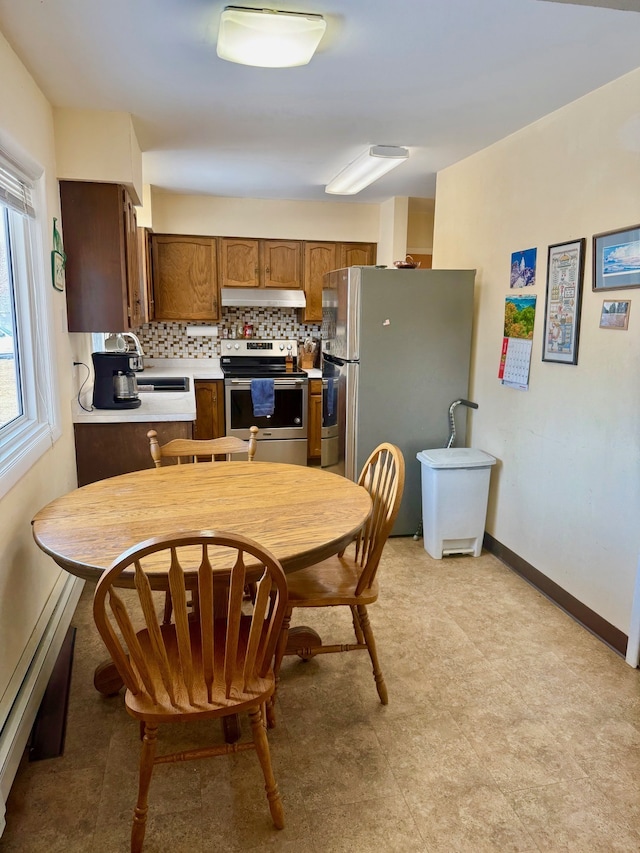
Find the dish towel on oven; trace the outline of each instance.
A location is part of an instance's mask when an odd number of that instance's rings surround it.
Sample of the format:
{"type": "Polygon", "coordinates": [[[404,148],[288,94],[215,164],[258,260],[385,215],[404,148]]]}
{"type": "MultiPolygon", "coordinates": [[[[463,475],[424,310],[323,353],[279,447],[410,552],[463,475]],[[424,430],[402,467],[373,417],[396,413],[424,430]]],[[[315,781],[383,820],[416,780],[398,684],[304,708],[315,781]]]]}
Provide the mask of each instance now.
{"type": "Polygon", "coordinates": [[[251,393],[253,408],[253,415],[256,417],[273,415],[274,411],[275,390],[274,389],[274,379],[251,379],[251,393]]]}

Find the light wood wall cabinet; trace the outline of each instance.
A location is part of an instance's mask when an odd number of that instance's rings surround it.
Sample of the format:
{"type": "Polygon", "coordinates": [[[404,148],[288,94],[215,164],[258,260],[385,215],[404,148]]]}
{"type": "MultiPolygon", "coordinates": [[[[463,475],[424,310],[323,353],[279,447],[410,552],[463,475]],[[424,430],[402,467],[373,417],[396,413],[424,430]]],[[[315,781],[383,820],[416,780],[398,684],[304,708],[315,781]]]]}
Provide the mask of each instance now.
{"type": "Polygon", "coordinates": [[[224,385],[223,380],[194,380],[196,403],[196,419],[194,427],[194,440],[205,440],[225,436],[224,407],[224,385]]]}
{"type": "Polygon", "coordinates": [[[300,311],[302,322],[322,322],[322,297],[323,277],[328,272],[337,269],[338,247],[336,243],[326,242],[304,242],[304,285],[306,301],[306,307],[300,311]]]}
{"type": "Polygon", "coordinates": [[[145,310],[143,306],[144,295],[140,287],[135,209],[125,185],[72,181],[60,181],[60,191],[63,239],[67,257],[65,273],[69,332],[91,332],[122,331],[138,327],[144,322],[145,310]]]}
{"type": "Polygon", "coordinates": [[[303,287],[302,272],[302,243],[298,241],[266,240],[256,239],[220,238],[220,287],[269,287],[291,289],[299,289],[303,287]]]}
{"type": "Polygon", "coordinates": [[[151,240],[152,250],[154,320],[215,320],[219,318],[216,242],[216,238],[153,234],[151,240]]]}
{"type": "Polygon", "coordinates": [[[373,265],[376,261],[376,245],[365,243],[339,243],[339,263],[337,268],[343,268],[351,266],[366,265],[373,265]]]}
{"type": "Polygon", "coordinates": [[[313,463],[320,461],[321,455],[322,400],[322,380],[318,379],[311,379],[309,382],[309,401],[308,424],[308,460],[313,463]]]}

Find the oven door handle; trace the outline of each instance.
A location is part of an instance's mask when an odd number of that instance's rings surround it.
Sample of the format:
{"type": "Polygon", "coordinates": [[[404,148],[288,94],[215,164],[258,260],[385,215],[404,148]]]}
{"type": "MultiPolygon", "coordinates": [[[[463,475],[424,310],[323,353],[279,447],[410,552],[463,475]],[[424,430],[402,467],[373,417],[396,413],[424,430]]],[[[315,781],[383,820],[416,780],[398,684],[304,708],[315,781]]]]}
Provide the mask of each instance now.
{"type": "MultiPolygon", "coordinates": [[[[304,385],[307,380],[305,379],[292,379],[288,380],[282,379],[274,379],[274,388],[289,387],[304,385]]],[[[242,379],[231,379],[226,381],[233,385],[243,386],[250,388],[251,381],[242,379]]]]}

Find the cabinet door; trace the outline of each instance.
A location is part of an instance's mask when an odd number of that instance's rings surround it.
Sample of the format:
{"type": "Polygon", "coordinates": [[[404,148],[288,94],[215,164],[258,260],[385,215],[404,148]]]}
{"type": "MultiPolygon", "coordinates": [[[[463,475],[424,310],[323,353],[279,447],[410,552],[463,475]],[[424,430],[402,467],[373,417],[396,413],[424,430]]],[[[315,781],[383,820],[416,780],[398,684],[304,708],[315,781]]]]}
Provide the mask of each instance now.
{"type": "Polygon", "coordinates": [[[260,287],[260,270],[259,241],[251,239],[222,238],[220,242],[220,286],[225,287],[260,287]]]}
{"type": "Polygon", "coordinates": [[[136,213],[135,208],[128,194],[122,191],[124,239],[128,304],[129,328],[139,328],[145,320],[144,299],[144,293],[141,287],[140,268],[136,213]]]}
{"type": "Polygon", "coordinates": [[[308,458],[311,460],[320,459],[321,455],[321,436],[322,414],[322,380],[309,380],[309,411],[308,434],[308,458]]]}
{"type": "Polygon", "coordinates": [[[196,418],[194,429],[194,438],[198,440],[205,440],[225,436],[224,413],[224,384],[222,380],[195,380],[196,418]]]}
{"type": "Polygon", "coordinates": [[[125,222],[126,199],[129,195],[122,185],[92,182],[60,181],[60,192],[63,238],[67,257],[65,273],[69,332],[91,332],[124,331],[130,328],[128,270],[133,261],[133,255],[126,242],[131,222],[125,222]]]}
{"type": "Polygon", "coordinates": [[[306,299],[306,307],[301,312],[301,322],[322,322],[322,298],[323,278],[326,273],[337,268],[337,247],[335,243],[323,242],[304,242],[304,287],[306,299]]]}
{"type": "Polygon", "coordinates": [[[216,244],[215,238],[168,235],[152,235],[152,249],[154,320],[218,320],[218,306],[216,244]]]}
{"type": "Polygon", "coordinates": [[[151,271],[152,273],[151,250],[151,234],[149,228],[137,227],[137,234],[138,255],[139,271],[139,288],[142,300],[142,312],[141,323],[147,323],[154,319],[153,292],[151,271]]]}
{"type": "Polygon", "coordinates": [[[106,478],[130,472],[155,467],[149,449],[148,430],[153,429],[157,430],[159,443],[164,444],[176,438],[190,439],[192,435],[192,421],[172,421],[170,422],[126,422],[109,424],[101,423],[88,423],[74,424],[78,485],[82,486],[106,478]]]}
{"type": "Polygon", "coordinates": [[[371,265],[375,264],[376,258],[376,245],[369,243],[339,243],[339,268],[361,265],[371,265]]]}
{"type": "Polygon", "coordinates": [[[263,279],[264,287],[298,289],[302,288],[302,243],[297,241],[276,241],[264,240],[262,244],[263,279]]]}

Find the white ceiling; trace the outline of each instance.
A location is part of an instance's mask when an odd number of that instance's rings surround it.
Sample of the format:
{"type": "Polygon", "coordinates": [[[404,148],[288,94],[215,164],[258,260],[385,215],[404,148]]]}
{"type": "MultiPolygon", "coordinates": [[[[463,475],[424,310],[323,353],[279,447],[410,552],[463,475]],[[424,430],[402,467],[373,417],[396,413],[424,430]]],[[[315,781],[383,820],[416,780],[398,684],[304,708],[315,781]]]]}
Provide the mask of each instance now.
{"type": "Polygon", "coordinates": [[[219,14],[227,3],[197,0],[0,0],[0,28],[54,106],[130,112],[143,153],[144,182],[167,191],[237,197],[339,200],[324,193],[324,186],[339,170],[370,144],[408,146],[411,159],[349,201],[378,203],[392,196],[433,197],[436,171],[480,149],[640,65],[640,17],[638,0],[600,1],[611,8],[529,0],[274,0],[273,9],[324,14],[328,30],[309,66],[289,69],[261,69],[227,63],[217,58],[215,46],[219,14]]]}

